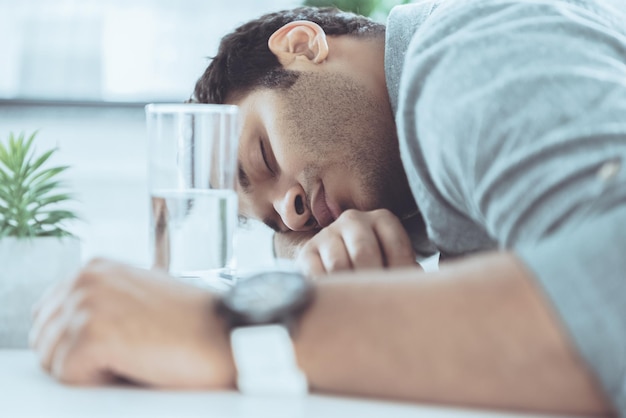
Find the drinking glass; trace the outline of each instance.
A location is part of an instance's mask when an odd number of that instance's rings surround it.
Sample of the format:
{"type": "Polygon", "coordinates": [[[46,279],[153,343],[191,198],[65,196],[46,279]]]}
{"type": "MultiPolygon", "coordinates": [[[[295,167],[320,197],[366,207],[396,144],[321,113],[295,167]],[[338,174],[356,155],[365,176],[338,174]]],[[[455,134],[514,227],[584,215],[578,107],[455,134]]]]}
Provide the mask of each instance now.
{"type": "Polygon", "coordinates": [[[238,220],[238,202],[235,187],[238,139],[237,106],[226,105],[185,103],[181,104],[150,104],[146,106],[149,153],[149,189],[151,204],[151,256],[153,268],[162,269],[179,278],[194,279],[207,279],[217,277],[231,277],[235,267],[234,246],[234,235],[238,220]]]}

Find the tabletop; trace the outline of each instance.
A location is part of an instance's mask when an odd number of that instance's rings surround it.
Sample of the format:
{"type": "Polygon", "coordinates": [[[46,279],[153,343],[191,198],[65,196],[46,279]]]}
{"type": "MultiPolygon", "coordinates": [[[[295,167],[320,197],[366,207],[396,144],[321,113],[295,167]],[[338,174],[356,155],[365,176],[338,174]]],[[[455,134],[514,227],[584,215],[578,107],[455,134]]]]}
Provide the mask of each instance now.
{"type": "Polygon", "coordinates": [[[547,418],[546,415],[529,415],[409,404],[405,403],[316,395],[301,397],[255,397],[245,396],[233,391],[182,391],[149,389],[128,385],[80,388],[62,385],[53,380],[40,369],[35,354],[27,350],[0,350],[0,416],[14,418],[32,417],[61,418],[114,417],[119,418],[162,417],[261,418],[265,417],[280,418],[338,417],[451,418],[547,418]]]}

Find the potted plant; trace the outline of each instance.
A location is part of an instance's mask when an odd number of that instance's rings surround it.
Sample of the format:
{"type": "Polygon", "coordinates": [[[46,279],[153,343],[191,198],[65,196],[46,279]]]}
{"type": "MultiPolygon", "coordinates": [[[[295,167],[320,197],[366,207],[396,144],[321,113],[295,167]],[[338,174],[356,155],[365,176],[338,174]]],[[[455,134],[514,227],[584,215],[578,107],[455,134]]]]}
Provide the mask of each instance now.
{"type": "Polygon", "coordinates": [[[75,213],[62,207],[73,197],[65,191],[65,184],[60,178],[69,166],[48,166],[50,158],[56,151],[56,147],[37,155],[33,145],[37,131],[27,138],[23,133],[18,136],[11,133],[6,141],[0,140],[0,347],[26,347],[31,318],[32,306],[52,283],[67,277],[74,273],[80,265],[80,241],[66,229],[66,223],[76,218],[75,213]]]}

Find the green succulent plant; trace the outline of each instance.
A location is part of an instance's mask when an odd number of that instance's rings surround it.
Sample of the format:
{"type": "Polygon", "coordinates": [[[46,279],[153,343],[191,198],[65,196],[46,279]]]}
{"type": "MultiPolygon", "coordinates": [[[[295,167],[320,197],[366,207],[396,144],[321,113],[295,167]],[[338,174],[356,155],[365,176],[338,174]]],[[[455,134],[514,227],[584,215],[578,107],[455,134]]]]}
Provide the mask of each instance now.
{"type": "Polygon", "coordinates": [[[35,152],[33,145],[37,132],[35,132],[26,139],[24,132],[17,136],[10,132],[7,143],[0,142],[0,238],[8,236],[21,238],[50,236],[57,237],[71,236],[72,234],[65,229],[64,222],[77,218],[73,211],[59,209],[59,204],[72,200],[72,196],[63,191],[65,185],[58,176],[69,168],[69,166],[46,167],[47,162],[58,149],[54,148],[39,155],[35,152]]]}

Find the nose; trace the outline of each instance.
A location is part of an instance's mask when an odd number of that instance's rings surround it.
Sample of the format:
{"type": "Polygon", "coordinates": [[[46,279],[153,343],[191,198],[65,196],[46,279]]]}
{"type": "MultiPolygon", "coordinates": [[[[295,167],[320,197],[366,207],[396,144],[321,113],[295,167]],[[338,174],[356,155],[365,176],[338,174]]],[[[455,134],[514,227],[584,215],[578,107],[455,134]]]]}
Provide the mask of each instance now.
{"type": "Polygon", "coordinates": [[[315,223],[310,210],[306,202],[306,194],[300,185],[294,185],[288,189],[285,193],[274,202],[274,208],[281,218],[284,224],[290,229],[294,231],[303,231],[311,229],[315,223]]]}

